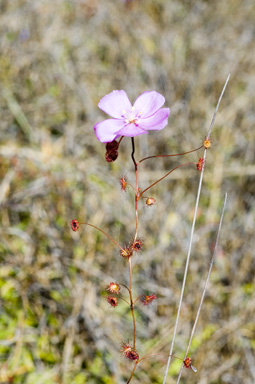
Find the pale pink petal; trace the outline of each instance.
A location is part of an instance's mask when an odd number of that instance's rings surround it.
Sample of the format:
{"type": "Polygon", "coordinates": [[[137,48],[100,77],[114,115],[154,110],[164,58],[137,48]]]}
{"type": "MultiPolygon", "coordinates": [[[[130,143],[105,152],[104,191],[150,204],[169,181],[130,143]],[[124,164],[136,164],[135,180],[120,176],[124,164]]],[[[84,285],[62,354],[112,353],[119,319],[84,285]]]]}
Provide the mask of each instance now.
{"type": "Polygon", "coordinates": [[[145,130],[140,128],[134,124],[126,124],[122,129],[117,132],[116,133],[121,136],[133,137],[139,135],[147,133],[149,133],[145,130]]]}
{"type": "Polygon", "coordinates": [[[145,92],[138,97],[134,104],[134,109],[136,113],[141,113],[141,117],[144,118],[151,116],[162,107],[165,102],[165,98],[162,95],[155,91],[148,91],[150,92],[145,92]]]}
{"type": "Polygon", "coordinates": [[[119,130],[124,126],[125,122],[122,120],[113,119],[109,119],[98,123],[94,126],[95,133],[99,141],[103,142],[104,143],[111,142],[118,137],[119,137],[119,134],[115,132],[119,130]]]}
{"type": "Polygon", "coordinates": [[[145,119],[139,119],[138,122],[139,127],[148,130],[160,130],[164,128],[168,123],[168,117],[170,113],[170,109],[168,108],[163,108],[158,111],[152,116],[149,117],[145,119]]]}
{"type": "Polygon", "coordinates": [[[98,104],[98,107],[103,111],[112,117],[120,119],[124,119],[126,118],[122,116],[125,115],[127,111],[131,111],[132,106],[125,91],[121,90],[114,90],[109,94],[103,97],[98,104]]]}

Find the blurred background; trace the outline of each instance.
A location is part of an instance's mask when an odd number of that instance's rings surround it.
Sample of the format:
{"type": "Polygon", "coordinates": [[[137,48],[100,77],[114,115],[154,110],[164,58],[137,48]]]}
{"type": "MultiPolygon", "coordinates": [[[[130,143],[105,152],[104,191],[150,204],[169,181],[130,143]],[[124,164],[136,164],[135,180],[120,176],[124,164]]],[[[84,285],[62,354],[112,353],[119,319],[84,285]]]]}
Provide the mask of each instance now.
{"type": "MultiPolygon", "coordinates": [[[[122,245],[132,239],[135,223],[133,190],[122,193],[118,180],[125,175],[130,183],[135,182],[131,153],[131,141],[128,137],[122,141],[117,161],[110,164],[105,161],[105,146],[95,138],[93,125],[107,117],[97,107],[99,100],[114,89],[124,89],[132,102],[144,91],[155,90],[163,94],[171,111],[168,126],[161,132],[153,132],[136,138],[136,159],[151,155],[177,153],[197,148],[207,134],[212,116],[227,75],[231,71],[231,78],[219,109],[212,135],[213,146],[208,152],[202,193],[189,272],[174,351],[175,355],[183,358],[196,313],[215,240],[224,194],[228,191],[228,201],[217,257],[190,352],[198,373],[185,370],[181,383],[218,384],[255,383],[255,296],[254,292],[255,244],[254,228],[255,170],[254,160],[255,118],[255,3],[250,0],[196,1],[136,0],[126,3],[120,0],[58,0],[50,1],[0,0],[0,233],[0,383],[57,384],[118,384],[127,382],[133,365],[120,354],[121,341],[132,342],[132,318],[124,302],[114,309],[106,301],[105,286],[112,281],[128,283],[128,266],[112,243],[99,232],[84,226],[72,233],[69,223],[71,219],[90,222],[104,230],[122,245]]],[[[152,189],[149,194],[158,202],[151,208],[140,202],[139,212],[140,218],[139,236],[145,241],[142,253],[133,257],[135,296],[145,293],[157,293],[158,301],[149,307],[137,306],[137,348],[141,356],[151,353],[169,353],[187,252],[200,173],[193,166],[181,168],[152,189]]],[[[178,164],[188,161],[198,161],[204,150],[181,157],[149,160],[140,165],[140,187],[145,188],[178,164]]],[[[138,367],[131,383],[162,383],[167,359],[154,357],[144,360],[138,367]]],[[[182,362],[173,359],[167,383],[175,383],[182,362]]]]}

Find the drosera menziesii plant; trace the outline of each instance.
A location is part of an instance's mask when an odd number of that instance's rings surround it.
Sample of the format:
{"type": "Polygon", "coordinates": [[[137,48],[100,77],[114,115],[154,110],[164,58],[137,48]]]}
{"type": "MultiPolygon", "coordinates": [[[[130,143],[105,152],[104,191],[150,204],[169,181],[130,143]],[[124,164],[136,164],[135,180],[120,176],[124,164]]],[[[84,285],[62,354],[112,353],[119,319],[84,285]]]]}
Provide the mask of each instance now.
{"type": "Polygon", "coordinates": [[[135,219],[135,227],[133,240],[126,245],[122,246],[101,229],[89,223],[79,223],[75,218],[71,222],[72,231],[77,231],[81,225],[88,225],[100,231],[106,236],[119,248],[120,254],[128,263],[129,273],[129,286],[119,282],[110,282],[106,288],[108,295],[106,300],[114,309],[122,301],[129,306],[131,312],[133,325],[133,343],[122,342],[121,352],[126,359],[135,362],[127,383],[131,381],[138,364],[145,359],[156,355],[169,357],[163,383],[166,382],[170,361],[173,357],[183,362],[177,381],[179,383],[183,367],[197,371],[188,355],[189,349],[198,319],[216,253],[223,216],[226,203],[226,196],[223,208],[216,241],[207,278],[188,346],[184,359],[173,355],[173,349],[186,280],[192,244],[198,206],[201,189],[207,151],[211,146],[210,136],[218,108],[230,76],[229,75],[224,86],[217,105],[208,134],[203,142],[199,147],[184,153],[165,155],[153,155],[137,161],[135,157],[135,136],[146,134],[151,130],[161,130],[167,126],[170,112],[169,108],[162,108],[165,102],[165,98],[155,91],[145,92],[137,98],[133,106],[131,104],[125,91],[121,90],[114,91],[102,98],[98,104],[99,108],[113,118],[98,122],[94,127],[95,133],[99,141],[106,144],[105,160],[110,163],[117,159],[120,145],[124,137],[131,137],[131,158],[134,166],[136,181],[135,187],[128,183],[125,177],[120,179],[121,189],[125,191],[128,187],[134,191],[135,219]],[[139,227],[139,219],[138,202],[144,203],[148,206],[156,204],[156,200],[147,194],[150,189],[177,169],[184,166],[191,166],[201,173],[194,216],[188,253],[179,304],[171,346],[169,354],[150,354],[140,357],[139,353],[136,348],[136,325],[135,308],[139,303],[145,306],[149,305],[157,299],[155,292],[148,294],[143,294],[135,298],[133,297],[132,274],[132,256],[143,248],[143,240],[138,237],[139,227]],[[204,148],[204,155],[196,162],[186,162],[175,167],[143,190],[139,186],[139,166],[143,161],[160,157],[182,156],[197,151],[204,148]],[[123,289],[127,291],[127,298],[123,297],[120,293],[123,289]]]}

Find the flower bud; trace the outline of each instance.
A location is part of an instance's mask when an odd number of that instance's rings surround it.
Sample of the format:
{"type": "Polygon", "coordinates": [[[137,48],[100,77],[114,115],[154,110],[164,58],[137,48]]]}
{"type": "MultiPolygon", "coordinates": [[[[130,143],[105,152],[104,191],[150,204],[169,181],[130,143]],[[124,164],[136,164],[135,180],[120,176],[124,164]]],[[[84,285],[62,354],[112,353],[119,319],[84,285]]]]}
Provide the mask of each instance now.
{"type": "Polygon", "coordinates": [[[127,181],[125,179],[125,175],[124,177],[120,179],[121,190],[124,191],[126,191],[127,185],[127,181]]]}
{"type": "Polygon", "coordinates": [[[120,253],[123,258],[127,258],[131,257],[133,253],[132,246],[130,248],[130,246],[126,248],[123,248],[120,252],[120,253]]]}
{"type": "Polygon", "coordinates": [[[117,141],[115,139],[114,141],[107,143],[106,144],[106,151],[109,152],[113,150],[117,150],[118,149],[118,145],[119,145],[117,141]]]}
{"type": "Polygon", "coordinates": [[[79,227],[79,222],[77,220],[73,219],[72,221],[71,219],[70,226],[71,224],[71,229],[74,231],[78,231],[79,227]]]}
{"type": "Polygon", "coordinates": [[[150,305],[153,301],[157,299],[157,298],[156,294],[151,294],[153,295],[145,295],[141,297],[140,301],[146,306],[146,305],[150,305]]]}
{"type": "Polygon", "coordinates": [[[118,304],[118,299],[116,297],[112,296],[108,296],[107,298],[107,302],[113,307],[116,307],[118,304]]]}
{"type": "Polygon", "coordinates": [[[106,288],[107,291],[111,293],[119,294],[120,292],[120,285],[117,283],[111,282],[106,288]]]}
{"type": "Polygon", "coordinates": [[[122,346],[121,352],[125,355],[126,358],[134,361],[137,360],[139,360],[139,355],[137,351],[133,348],[127,344],[123,343],[122,346]]]}
{"type": "Polygon", "coordinates": [[[200,158],[197,164],[196,165],[198,171],[202,171],[204,164],[204,158],[200,158]]]}
{"type": "Polygon", "coordinates": [[[141,239],[137,239],[133,242],[132,247],[135,252],[140,252],[143,245],[143,241],[141,239]]]}
{"type": "Polygon", "coordinates": [[[157,201],[153,198],[147,198],[146,202],[147,206],[151,206],[155,204],[156,202],[157,201]]]}
{"type": "Polygon", "coordinates": [[[197,370],[192,364],[191,365],[192,361],[191,358],[187,357],[183,362],[185,367],[188,369],[192,369],[194,373],[195,372],[196,374],[197,370]]]}
{"type": "Polygon", "coordinates": [[[207,149],[211,148],[211,142],[210,138],[206,139],[205,139],[203,143],[205,149],[207,149]]]}

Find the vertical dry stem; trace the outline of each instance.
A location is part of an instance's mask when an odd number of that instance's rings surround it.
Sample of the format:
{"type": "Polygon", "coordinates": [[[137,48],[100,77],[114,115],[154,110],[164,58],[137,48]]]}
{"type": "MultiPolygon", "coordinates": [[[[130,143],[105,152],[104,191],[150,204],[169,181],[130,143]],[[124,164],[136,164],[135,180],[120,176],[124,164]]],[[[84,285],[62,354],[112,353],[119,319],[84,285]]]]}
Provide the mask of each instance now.
{"type": "MultiPolygon", "coordinates": [[[[171,360],[171,357],[173,350],[177,329],[183,297],[186,281],[191,251],[193,240],[194,232],[196,221],[198,206],[200,198],[202,184],[204,171],[204,165],[200,177],[198,189],[197,194],[195,209],[191,232],[190,240],[189,245],[183,281],[180,297],[177,313],[172,341],[171,343],[167,365],[163,381],[163,384],[165,384],[171,360]]],[[[213,116],[207,137],[209,139],[215,120],[217,112],[228,82],[230,77],[230,72],[229,74],[223,88],[220,96],[215,110],[213,116]]],[[[207,150],[205,148],[203,157],[205,162],[207,150]]]]}
{"type": "MultiPolygon", "coordinates": [[[[184,361],[187,357],[194,334],[198,320],[201,310],[204,298],[206,292],[214,261],[216,256],[218,245],[221,230],[223,218],[225,210],[227,199],[227,194],[226,192],[220,220],[219,224],[216,241],[214,248],[214,250],[210,261],[210,265],[207,277],[202,294],[195,321],[192,329],[191,334],[186,351],[184,359],[184,361]]],[[[177,380],[177,384],[179,383],[182,373],[184,365],[182,363],[182,366],[177,380]]]]}

